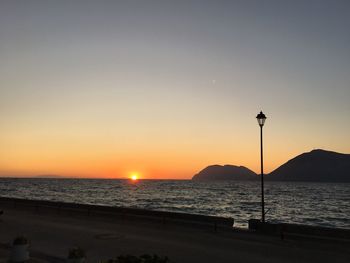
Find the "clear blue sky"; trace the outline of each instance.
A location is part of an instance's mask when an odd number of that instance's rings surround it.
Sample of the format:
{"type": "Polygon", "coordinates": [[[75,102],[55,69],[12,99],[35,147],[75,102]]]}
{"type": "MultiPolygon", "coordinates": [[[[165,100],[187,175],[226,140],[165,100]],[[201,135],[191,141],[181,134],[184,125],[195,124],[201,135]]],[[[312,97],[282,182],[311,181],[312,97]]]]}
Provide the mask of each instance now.
{"type": "Polygon", "coordinates": [[[333,0],[273,1],[82,1],[13,1],[0,1],[0,174],[19,174],[56,173],[81,176],[122,176],[132,171],[138,171],[146,177],[167,177],[188,178],[207,165],[214,163],[244,165],[258,171],[259,135],[255,116],[262,109],[268,117],[265,128],[266,166],[270,171],[297,154],[317,148],[350,153],[350,33],[350,2],[333,0]]]}

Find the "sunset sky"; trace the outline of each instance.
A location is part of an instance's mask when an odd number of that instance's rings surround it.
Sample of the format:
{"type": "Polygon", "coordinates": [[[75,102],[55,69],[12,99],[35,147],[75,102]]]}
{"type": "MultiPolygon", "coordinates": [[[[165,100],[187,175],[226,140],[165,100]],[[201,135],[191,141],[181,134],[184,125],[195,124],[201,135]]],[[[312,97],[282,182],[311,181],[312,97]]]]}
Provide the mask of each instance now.
{"type": "Polygon", "coordinates": [[[350,154],[350,1],[346,0],[236,1],[175,0],[143,1],[10,1],[0,0],[0,176],[30,176],[42,174],[57,174],[67,176],[113,178],[127,177],[136,172],[143,178],[190,178],[200,170],[211,164],[226,164],[243,165],[259,173],[259,128],[255,116],[262,109],[268,118],[264,127],[265,159],[266,173],[271,171],[298,154],[318,148],[350,154]]]}

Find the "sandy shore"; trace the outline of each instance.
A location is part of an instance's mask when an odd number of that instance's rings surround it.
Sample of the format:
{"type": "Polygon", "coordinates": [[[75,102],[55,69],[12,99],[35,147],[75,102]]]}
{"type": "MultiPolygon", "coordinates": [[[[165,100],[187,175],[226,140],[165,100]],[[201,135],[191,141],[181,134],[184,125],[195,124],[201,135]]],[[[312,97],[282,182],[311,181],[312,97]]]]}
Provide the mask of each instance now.
{"type": "Polygon", "coordinates": [[[240,230],[220,230],[216,232],[211,228],[199,228],[173,224],[163,224],[159,222],[148,222],[140,220],[132,221],[115,218],[108,216],[89,216],[70,213],[58,213],[47,211],[38,211],[15,207],[2,207],[5,211],[0,222],[0,239],[1,249],[0,254],[4,258],[7,252],[6,245],[17,235],[26,235],[31,241],[31,251],[33,256],[46,260],[45,262],[61,262],[66,257],[69,248],[78,245],[85,249],[87,253],[88,262],[97,262],[102,259],[108,259],[121,254],[130,254],[139,255],[147,253],[168,256],[172,262],[184,263],[189,262],[335,262],[350,262],[350,243],[290,237],[286,235],[284,241],[275,236],[268,236],[240,230]]]}

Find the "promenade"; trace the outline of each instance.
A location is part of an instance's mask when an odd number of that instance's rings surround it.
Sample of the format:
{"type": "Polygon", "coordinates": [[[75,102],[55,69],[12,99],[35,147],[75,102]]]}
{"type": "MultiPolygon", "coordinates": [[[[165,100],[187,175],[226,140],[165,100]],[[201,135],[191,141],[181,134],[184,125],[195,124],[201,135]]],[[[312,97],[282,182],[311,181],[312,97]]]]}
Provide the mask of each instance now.
{"type": "Polygon", "coordinates": [[[191,262],[267,262],[350,262],[350,247],[348,242],[338,242],[323,240],[307,239],[286,235],[282,241],[279,237],[253,233],[246,230],[225,229],[218,228],[216,232],[213,227],[197,227],[174,223],[154,222],[148,220],[130,219],[123,219],[105,215],[94,216],[64,211],[59,213],[49,210],[40,210],[9,206],[3,206],[5,213],[0,218],[0,258],[3,263],[9,252],[9,243],[18,235],[26,235],[31,242],[30,249],[34,262],[63,262],[67,255],[68,249],[74,246],[79,246],[86,250],[87,256],[87,262],[95,262],[115,257],[121,254],[131,254],[135,255],[150,254],[156,254],[169,257],[170,262],[186,263],[191,262]]]}

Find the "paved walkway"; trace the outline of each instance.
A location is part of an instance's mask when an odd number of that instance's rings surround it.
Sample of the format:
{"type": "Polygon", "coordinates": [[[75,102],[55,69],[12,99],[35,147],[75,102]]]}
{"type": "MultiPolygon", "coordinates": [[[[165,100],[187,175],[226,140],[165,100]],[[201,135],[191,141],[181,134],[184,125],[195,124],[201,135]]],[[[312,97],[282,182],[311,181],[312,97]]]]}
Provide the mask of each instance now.
{"type": "MultiPolygon", "coordinates": [[[[108,259],[121,254],[129,254],[138,255],[155,253],[162,256],[168,256],[172,262],[178,263],[197,262],[237,263],[242,262],[299,262],[350,262],[350,252],[348,244],[325,242],[321,241],[285,238],[283,241],[276,237],[263,236],[239,231],[221,231],[215,232],[211,229],[203,229],[170,224],[143,222],[138,221],[134,222],[124,221],[108,217],[89,217],[81,215],[58,214],[51,212],[40,212],[21,210],[14,208],[6,208],[0,222],[0,244],[7,244],[18,235],[25,235],[31,240],[31,252],[42,262],[58,262],[66,257],[69,249],[74,246],[80,246],[86,250],[88,262],[97,262],[102,259],[108,259]]],[[[0,254],[3,258],[6,253],[6,249],[0,248],[0,254]]]]}

